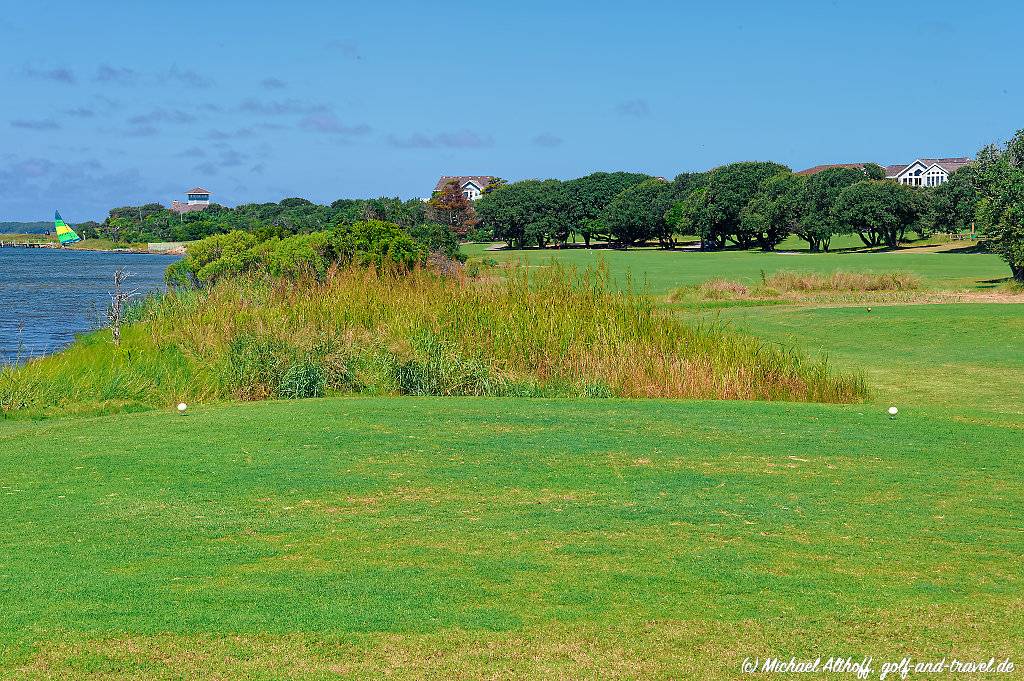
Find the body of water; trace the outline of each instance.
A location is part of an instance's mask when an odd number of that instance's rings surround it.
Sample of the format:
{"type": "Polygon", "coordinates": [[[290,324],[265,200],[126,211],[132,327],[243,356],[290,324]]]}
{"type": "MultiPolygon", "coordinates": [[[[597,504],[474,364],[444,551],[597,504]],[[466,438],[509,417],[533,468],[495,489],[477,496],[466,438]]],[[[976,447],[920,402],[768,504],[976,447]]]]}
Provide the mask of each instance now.
{"type": "Polygon", "coordinates": [[[0,363],[7,363],[60,350],[72,342],[75,334],[105,325],[115,269],[123,266],[131,275],[125,287],[129,290],[138,288],[145,292],[160,291],[164,288],[163,272],[176,258],[171,256],[125,253],[108,253],[55,249],[2,248],[0,252],[0,363]]]}

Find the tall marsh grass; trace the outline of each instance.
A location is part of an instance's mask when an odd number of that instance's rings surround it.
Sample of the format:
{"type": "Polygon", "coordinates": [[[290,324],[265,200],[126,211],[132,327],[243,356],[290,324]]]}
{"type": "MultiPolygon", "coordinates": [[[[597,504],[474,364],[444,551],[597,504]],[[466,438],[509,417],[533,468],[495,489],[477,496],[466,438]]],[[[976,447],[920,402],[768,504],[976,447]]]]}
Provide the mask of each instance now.
{"type": "Polygon", "coordinates": [[[608,396],[849,402],[862,400],[867,392],[861,376],[835,372],[823,361],[706,323],[688,323],[660,312],[649,298],[613,289],[603,268],[580,273],[558,266],[530,271],[525,266],[498,280],[475,281],[441,277],[425,271],[399,276],[362,269],[337,270],[323,282],[246,279],[225,281],[203,291],[182,291],[147,300],[132,311],[134,322],[123,330],[121,348],[113,348],[108,330],[87,335],[65,352],[0,371],[0,407],[5,413],[69,411],[163,406],[182,400],[295,398],[342,393],[433,395],[608,396]]]}

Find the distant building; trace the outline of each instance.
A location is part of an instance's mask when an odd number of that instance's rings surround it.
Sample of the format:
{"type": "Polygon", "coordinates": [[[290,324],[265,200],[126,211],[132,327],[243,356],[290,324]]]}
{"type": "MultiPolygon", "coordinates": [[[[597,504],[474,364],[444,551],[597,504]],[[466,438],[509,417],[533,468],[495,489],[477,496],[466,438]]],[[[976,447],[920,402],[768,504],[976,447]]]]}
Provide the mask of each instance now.
{"type": "Polygon", "coordinates": [[[926,158],[918,159],[908,165],[894,165],[886,166],[886,177],[906,185],[931,187],[940,185],[948,181],[950,175],[964,166],[972,162],[971,158],[958,157],[956,158],[948,158],[930,159],[926,158]]]}
{"type": "Polygon", "coordinates": [[[829,164],[819,165],[796,172],[797,175],[813,175],[828,169],[841,168],[851,169],[863,171],[867,163],[838,163],[836,164],[829,164]]]}
{"type": "Polygon", "coordinates": [[[494,179],[493,176],[443,176],[438,182],[434,190],[435,193],[443,191],[446,185],[453,181],[457,181],[459,187],[462,193],[467,199],[474,200],[479,199],[487,185],[494,179]]]}
{"type": "Polygon", "coordinates": [[[195,187],[187,191],[187,202],[182,202],[178,200],[173,200],[169,210],[178,214],[197,211],[201,211],[210,205],[210,200],[211,192],[201,187],[195,187]]]}
{"type": "MultiPolygon", "coordinates": [[[[958,158],[926,158],[918,159],[911,163],[885,166],[885,177],[909,186],[928,187],[938,186],[948,181],[950,175],[964,166],[972,162],[971,158],[956,157],[958,158]]],[[[867,163],[840,163],[819,165],[797,172],[798,175],[813,175],[828,169],[837,168],[845,168],[863,170],[867,163]]]]}

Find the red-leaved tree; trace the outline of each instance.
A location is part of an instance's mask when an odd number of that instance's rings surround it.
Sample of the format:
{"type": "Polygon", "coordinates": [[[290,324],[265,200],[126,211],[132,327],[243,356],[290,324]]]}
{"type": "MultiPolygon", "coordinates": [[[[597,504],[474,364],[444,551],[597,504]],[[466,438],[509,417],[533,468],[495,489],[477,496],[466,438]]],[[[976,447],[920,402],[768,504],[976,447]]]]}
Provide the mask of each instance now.
{"type": "Polygon", "coordinates": [[[468,198],[464,196],[457,180],[453,179],[445,184],[441,191],[435,193],[428,202],[428,215],[430,219],[447,226],[462,238],[477,221],[476,214],[471,202],[468,198]]]}

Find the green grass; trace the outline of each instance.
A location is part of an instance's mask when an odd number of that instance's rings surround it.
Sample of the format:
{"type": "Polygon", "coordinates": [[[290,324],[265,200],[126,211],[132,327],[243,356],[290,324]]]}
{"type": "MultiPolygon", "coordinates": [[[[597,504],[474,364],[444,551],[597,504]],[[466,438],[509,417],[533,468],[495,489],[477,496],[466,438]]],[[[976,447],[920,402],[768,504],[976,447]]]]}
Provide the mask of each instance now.
{"type": "Polygon", "coordinates": [[[1013,655],[1024,645],[1022,422],[1002,417],[964,418],[940,409],[909,409],[892,421],[877,407],[721,402],[364,398],[204,407],[184,417],[164,412],[0,426],[4,553],[0,555],[0,664],[7,674],[37,676],[303,678],[553,676],[736,678],[744,656],[836,654],[919,657],[1013,655]]]}
{"type": "Polygon", "coordinates": [[[788,347],[796,346],[814,354],[827,355],[836,364],[863,370],[877,400],[900,404],[921,402],[954,406],[966,412],[996,409],[1024,413],[1024,399],[1021,392],[1024,381],[1024,304],[953,304],[872,306],[869,313],[866,306],[826,307],[761,306],[725,308],[713,314],[731,323],[737,328],[788,347]]]}
{"type": "Polygon", "coordinates": [[[501,262],[521,261],[538,267],[554,261],[571,264],[582,269],[603,261],[622,280],[628,272],[639,290],[647,287],[652,294],[664,294],[679,286],[699,284],[717,276],[749,283],[760,281],[762,271],[769,274],[782,270],[827,274],[839,270],[854,272],[905,272],[918,276],[931,287],[980,290],[994,289],[1008,279],[1010,273],[1005,263],[996,255],[958,251],[936,252],[929,250],[909,249],[887,252],[811,254],[764,253],[755,251],[730,251],[710,253],[645,249],[617,250],[555,249],[512,251],[483,251],[484,245],[475,244],[462,247],[472,258],[489,257],[501,262]]]}
{"type": "MultiPolygon", "coordinates": [[[[369,397],[193,406],[184,418],[165,410],[84,418],[0,422],[0,613],[0,677],[92,678],[737,678],[744,657],[869,656],[884,659],[1017,658],[1024,649],[1024,352],[1024,308],[1020,304],[836,305],[825,300],[773,305],[741,300],[716,309],[693,305],[658,306],[652,298],[642,308],[726,325],[864,374],[873,393],[870,403],[841,405],[716,401],[369,397]],[[884,414],[889,403],[901,408],[896,420],[884,414]]],[[[915,251],[813,255],[642,252],[527,252],[532,264],[606,262],[621,283],[628,271],[658,294],[716,277],[757,283],[761,271],[911,273],[928,289],[990,287],[1007,272],[993,256],[915,251]]],[[[399,307],[382,296],[356,307],[279,293],[293,312],[286,318],[255,293],[230,315],[189,316],[189,339],[173,332],[163,340],[181,355],[220,344],[223,328],[243,325],[298,344],[328,335],[361,308],[383,327],[399,307]]],[[[444,311],[452,342],[481,345],[468,329],[492,327],[498,318],[474,311],[480,300],[448,301],[426,283],[417,293],[403,292],[424,320],[444,311]]],[[[616,309],[563,294],[551,298],[581,306],[579,315],[551,315],[552,305],[501,308],[524,329],[540,326],[580,353],[573,325],[616,309]]],[[[176,326],[131,328],[125,342],[152,341],[176,326]]],[[[94,359],[110,349],[99,335],[77,348],[94,359]]],[[[138,369],[175,368],[159,358],[135,356],[138,369]]],[[[113,392],[131,383],[131,376],[110,365],[113,392]]],[[[64,374],[71,393],[81,376],[64,374]]],[[[508,261],[521,253],[482,254],[508,261]]]]}

